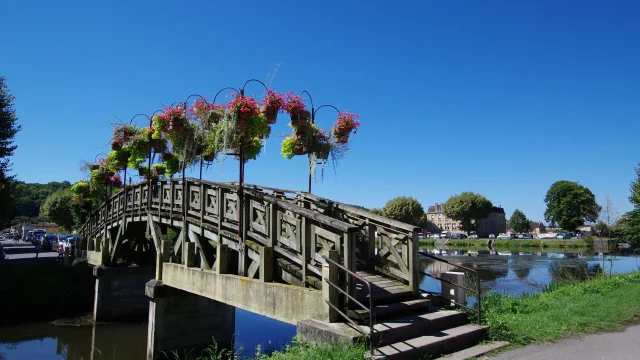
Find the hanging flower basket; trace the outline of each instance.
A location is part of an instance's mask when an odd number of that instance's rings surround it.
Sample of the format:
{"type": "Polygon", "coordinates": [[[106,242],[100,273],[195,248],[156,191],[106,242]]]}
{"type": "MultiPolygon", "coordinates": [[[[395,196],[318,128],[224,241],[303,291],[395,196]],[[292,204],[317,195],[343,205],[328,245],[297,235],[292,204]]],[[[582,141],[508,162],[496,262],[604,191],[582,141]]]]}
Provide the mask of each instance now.
{"type": "Polygon", "coordinates": [[[278,112],[285,103],[285,99],[283,94],[275,91],[270,90],[266,90],[265,93],[266,93],[265,97],[262,102],[262,106],[260,109],[260,113],[265,116],[268,124],[272,124],[276,123],[277,117],[278,112]]]}
{"type": "Polygon", "coordinates": [[[209,162],[210,162],[214,161],[216,157],[216,153],[210,153],[212,154],[203,155],[203,160],[209,162]]]}
{"type": "Polygon", "coordinates": [[[303,155],[307,153],[307,150],[304,144],[304,142],[300,141],[296,141],[293,147],[293,151],[294,155],[303,155]]]}
{"type": "Polygon", "coordinates": [[[166,140],[164,139],[156,139],[153,138],[150,140],[150,144],[153,149],[155,153],[159,153],[163,152],[166,148],[166,140]]]}
{"type": "Polygon", "coordinates": [[[227,154],[230,155],[238,155],[240,154],[240,150],[239,147],[233,147],[235,148],[230,148],[227,150],[227,154]]]}
{"type": "Polygon", "coordinates": [[[111,144],[111,146],[112,150],[117,151],[122,150],[123,146],[123,144],[119,141],[113,141],[111,144]]]}
{"type": "Polygon", "coordinates": [[[89,166],[89,170],[92,171],[98,170],[100,167],[100,165],[98,164],[90,164],[89,166]]]}
{"type": "Polygon", "coordinates": [[[146,176],[148,173],[148,168],[146,167],[140,167],[139,166],[138,171],[139,176],[146,176]]]}
{"type": "Polygon", "coordinates": [[[347,133],[342,135],[338,135],[334,133],[334,141],[339,144],[344,144],[348,143],[349,139],[349,133],[347,133]]]}
{"type": "Polygon", "coordinates": [[[169,126],[169,131],[173,132],[180,133],[184,131],[186,127],[187,119],[182,115],[174,115],[170,117],[169,126]]]}
{"type": "Polygon", "coordinates": [[[270,105],[268,106],[262,106],[260,109],[260,113],[266,117],[268,125],[269,124],[275,124],[277,119],[277,115],[278,109],[276,106],[270,105]]]}
{"type": "Polygon", "coordinates": [[[296,126],[295,123],[308,121],[310,117],[310,112],[306,110],[297,110],[291,113],[291,121],[293,126],[296,126]]]}

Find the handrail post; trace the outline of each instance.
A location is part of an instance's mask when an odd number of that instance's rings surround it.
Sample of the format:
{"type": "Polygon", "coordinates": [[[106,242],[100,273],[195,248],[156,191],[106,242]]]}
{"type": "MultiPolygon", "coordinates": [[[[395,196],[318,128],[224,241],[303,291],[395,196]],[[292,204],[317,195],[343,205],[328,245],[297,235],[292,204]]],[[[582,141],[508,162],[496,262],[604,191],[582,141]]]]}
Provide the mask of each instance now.
{"type": "MultiPolygon", "coordinates": [[[[330,266],[329,262],[323,259],[322,268],[322,275],[323,279],[322,288],[322,292],[323,298],[336,307],[340,307],[339,292],[330,285],[327,280],[337,285],[338,279],[338,268],[334,266],[330,266]]],[[[324,307],[325,312],[327,315],[326,321],[331,322],[335,322],[339,320],[339,314],[330,306],[327,303],[324,307]]],[[[331,260],[335,262],[339,261],[340,252],[337,250],[329,250],[326,256],[331,260]]]]}
{"type": "Polygon", "coordinates": [[[419,295],[419,279],[418,275],[419,267],[419,257],[418,259],[419,242],[418,229],[413,229],[412,235],[408,249],[408,269],[410,273],[409,285],[414,297],[419,295]]]}

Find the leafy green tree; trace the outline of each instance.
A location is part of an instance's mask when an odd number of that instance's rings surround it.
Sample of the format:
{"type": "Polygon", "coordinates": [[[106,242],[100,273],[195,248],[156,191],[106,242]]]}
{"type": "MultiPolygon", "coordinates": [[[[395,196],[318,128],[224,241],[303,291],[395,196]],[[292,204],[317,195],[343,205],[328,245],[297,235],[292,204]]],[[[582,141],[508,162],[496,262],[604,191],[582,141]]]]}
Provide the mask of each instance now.
{"type": "Polygon", "coordinates": [[[69,189],[62,189],[64,190],[59,190],[51,194],[44,202],[40,210],[41,215],[46,219],[58,225],[63,226],[68,229],[72,228],[75,222],[73,209],[74,205],[73,194],[69,189]]]}
{"type": "Polygon", "coordinates": [[[475,224],[480,220],[487,217],[491,212],[493,206],[492,202],[487,199],[483,196],[479,194],[471,192],[464,192],[458,195],[455,195],[448,199],[443,205],[443,214],[447,217],[461,222],[461,229],[468,233],[474,230],[475,224]]]}
{"type": "Polygon", "coordinates": [[[598,235],[605,238],[610,231],[610,227],[603,221],[599,221],[596,225],[595,228],[598,235]]]}
{"type": "Polygon", "coordinates": [[[639,167],[635,168],[636,174],[636,178],[631,183],[629,200],[634,207],[634,209],[624,214],[620,220],[617,229],[621,234],[625,241],[633,243],[640,242],[640,162],[639,167]]]}
{"type": "Polygon", "coordinates": [[[0,226],[5,227],[14,216],[14,197],[13,176],[9,176],[11,169],[11,164],[10,159],[17,147],[13,143],[15,135],[21,130],[21,126],[17,124],[18,118],[13,107],[14,98],[9,91],[5,83],[5,77],[0,75],[0,205],[0,226]]]}
{"type": "Polygon", "coordinates": [[[594,194],[587,188],[576,182],[562,180],[556,182],[551,186],[546,195],[544,200],[547,205],[545,213],[545,220],[553,225],[559,225],[561,228],[573,231],[579,226],[583,225],[585,221],[594,222],[598,217],[601,207],[596,203],[594,194]]]}
{"type": "Polygon", "coordinates": [[[424,221],[426,218],[426,214],[420,202],[412,197],[397,197],[387,202],[382,210],[382,215],[392,219],[417,226],[422,226],[424,221]]]}
{"type": "Polygon", "coordinates": [[[15,191],[15,197],[16,215],[24,217],[34,218],[39,216],[40,209],[47,197],[56,191],[67,188],[71,186],[70,182],[66,181],[62,182],[52,182],[45,184],[29,183],[19,182],[19,181],[15,183],[14,193],[15,191]]]}
{"type": "Polygon", "coordinates": [[[515,232],[520,233],[525,233],[529,232],[531,228],[530,225],[530,221],[526,217],[523,212],[518,209],[515,209],[509,221],[509,225],[515,232]]]}

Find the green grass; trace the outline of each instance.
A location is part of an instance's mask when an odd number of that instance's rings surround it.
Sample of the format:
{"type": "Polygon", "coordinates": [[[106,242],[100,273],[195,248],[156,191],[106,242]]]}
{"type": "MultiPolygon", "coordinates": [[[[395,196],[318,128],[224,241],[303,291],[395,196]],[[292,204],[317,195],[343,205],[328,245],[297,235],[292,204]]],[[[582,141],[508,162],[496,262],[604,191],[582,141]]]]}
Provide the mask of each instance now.
{"type": "Polygon", "coordinates": [[[519,345],[551,341],[576,334],[619,329],[626,323],[637,321],[640,316],[640,271],[630,274],[616,275],[611,278],[597,278],[578,283],[555,286],[540,294],[527,295],[520,298],[504,294],[493,293],[485,295],[482,300],[483,324],[489,326],[489,337],[493,340],[503,340],[519,345]]]}
{"type": "Polygon", "coordinates": [[[4,309],[1,322],[45,321],[83,314],[92,310],[95,281],[91,267],[81,263],[67,268],[60,262],[35,262],[31,263],[11,264],[0,264],[0,309],[4,309]]]}
{"type": "MultiPolygon", "coordinates": [[[[538,239],[515,239],[511,240],[495,240],[492,246],[495,248],[511,249],[516,248],[584,248],[589,247],[589,243],[581,239],[568,240],[552,239],[548,240],[538,239]]],[[[471,247],[486,248],[488,239],[450,239],[446,245],[453,248],[458,247],[473,248],[471,247]]],[[[421,248],[434,247],[436,239],[419,239],[419,245],[421,248]]]]}
{"type": "MultiPolygon", "coordinates": [[[[269,353],[263,353],[259,347],[253,356],[249,357],[242,357],[243,360],[321,360],[363,360],[365,353],[369,350],[363,345],[358,344],[351,346],[339,346],[321,345],[314,347],[294,339],[291,344],[289,344],[282,350],[269,353]]],[[[225,350],[219,348],[214,344],[204,351],[202,355],[198,356],[190,355],[182,357],[175,353],[165,355],[166,359],[177,360],[205,360],[240,359],[239,354],[233,354],[225,350]]]]}

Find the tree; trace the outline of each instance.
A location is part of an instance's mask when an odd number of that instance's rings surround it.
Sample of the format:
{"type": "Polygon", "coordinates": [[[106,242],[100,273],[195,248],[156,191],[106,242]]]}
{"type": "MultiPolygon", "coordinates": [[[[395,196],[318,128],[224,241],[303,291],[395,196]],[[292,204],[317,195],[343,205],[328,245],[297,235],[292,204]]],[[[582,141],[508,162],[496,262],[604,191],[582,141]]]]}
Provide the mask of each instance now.
{"type": "Polygon", "coordinates": [[[382,210],[383,216],[412,225],[422,226],[426,218],[426,215],[420,202],[412,197],[397,197],[387,202],[382,210]]]}
{"type": "Polygon", "coordinates": [[[15,199],[16,215],[19,216],[33,218],[38,217],[41,206],[49,195],[58,190],[68,188],[72,185],[68,181],[58,182],[51,182],[46,184],[30,183],[26,183],[17,181],[15,184],[15,199]]]}
{"type": "Polygon", "coordinates": [[[640,242],[640,162],[639,165],[635,170],[636,174],[636,179],[631,182],[629,200],[634,207],[634,209],[624,214],[620,220],[618,228],[624,240],[631,243],[640,242]]]}
{"type": "Polygon", "coordinates": [[[14,137],[21,128],[17,123],[18,118],[13,107],[14,98],[10,93],[5,83],[5,77],[0,75],[0,201],[2,209],[0,212],[0,224],[3,228],[14,216],[13,177],[8,175],[11,170],[10,158],[18,146],[13,145],[14,137]]]}
{"type": "Polygon", "coordinates": [[[530,231],[531,227],[530,222],[526,217],[523,212],[518,209],[515,209],[509,221],[510,226],[515,232],[520,233],[525,233],[530,231]]]}
{"type": "Polygon", "coordinates": [[[63,190],[58,190],[47,197],[40,210],[40,214],[48,221],[55,223],[68,229],[72,228],[75,222],[73,209],[74,205],[73,194],[68,188],[63,190]]]}
{"type": "Polygon", "coordinates": [[[579,226],[583,225],[585,221],[594,222],[598,217],[600,210],[600,206],[596,203],[594,194],[587,188],[576,182],[563,180],[554,182],[546,194],[544,201],[548,205],[545,214],[545,220],[552,225],[558,225],[564,229],[572,231],[579,226]]]}
{"type": "Polygon", "coordinates": [[[604,222],[603,221],[599,221],[595,226],[596,233],[601,237],[605,237],[610,231],[610,227],[604,222]]]}
{"type": "Polygon", "coordinates": [[[598,219],[600,220],[598,224],[602,223],[606,225],[605,232],[607,233],[601,233],[601,236],[606,236],[610,239],[612,230],[617,224],[620,219],[620,214],[615,206],[612,201],[609,193],[605,193],[605,199],[604,203],[601,207],[601,211],[598,219]]]}
{"type": "Polygon", "coordinates": [[[475,224],[480,220],[487,217],[491,212],[493,205],[490,201],[483,196],[472,192],[464,192],[458,195],[455,195],[448,199],[443,205],[443,214],[447,217],[461,222],[461,229],[468,233],[474,230],[475,224]]]}

